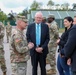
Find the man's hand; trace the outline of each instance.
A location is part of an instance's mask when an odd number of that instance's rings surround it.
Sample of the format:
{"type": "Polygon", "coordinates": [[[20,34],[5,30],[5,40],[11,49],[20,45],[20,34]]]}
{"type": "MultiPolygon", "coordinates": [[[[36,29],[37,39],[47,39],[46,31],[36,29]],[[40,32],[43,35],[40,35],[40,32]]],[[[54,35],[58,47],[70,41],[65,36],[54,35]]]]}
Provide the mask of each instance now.
{"type": "Polygon", "coordinates": [[[42,53],[43,48],[41,47],[37,47],[36,50],[38,53],[42,53]]]}
{"type": "Polygon", "coordinates": [[[60,40],[59,38],[56,42],[58,45],[60,41],[60,40]]]}
{"type": "Polygon", "coordinates": [[[50,27],[50,24],[49,23],[45,23],[49,26],[47,27],[50,27]]]}
{"type": "Polygon", "coordinates": [[[65,56],[60,54],[61,57],[63,57],[65,56]]]}
{"type": "Polygon", "coordinates": [[[28,48],[31,49],[34,47],[34,44],[31,42],[28,43],[28,48]]]}
{"type": "Polygon", "coordinates": [[[70,57],[67,61],[67,64],[70,65],[71,65],[71,61],[70,57]]]}

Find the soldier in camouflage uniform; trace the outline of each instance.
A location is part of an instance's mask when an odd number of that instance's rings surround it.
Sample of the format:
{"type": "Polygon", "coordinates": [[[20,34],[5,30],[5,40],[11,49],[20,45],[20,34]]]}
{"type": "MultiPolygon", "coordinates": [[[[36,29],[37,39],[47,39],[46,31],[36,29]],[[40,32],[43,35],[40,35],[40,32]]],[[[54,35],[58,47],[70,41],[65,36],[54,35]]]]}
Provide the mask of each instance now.
{"type": "Polygon", "coordinates": [[[7,41],[7,43],[9,43],[9,39],[11,36],[12,27],[9,22],[7,22],[6,29],[7,41]]]}
{"type": "Polygon", "coordinates": [[[48,17],[48,24],[49,28],[50,40],[48,45],[49,49],[49,54],[47,56],[47,61],[48,59],[51,67],[52,68],[48,71],[47,72],[48,75],[50,74],[51,75],[56,75],[56,58],[55,60],[56,51],[57,47],[56,42],[59,37],[58,28],[56,21],[55,23],[55,18],[53,14],[50,14],[48,17]]]}
{"type": "Polygon", "coordinates": [[[4,27],[1,21],[0,24],[0,63],[3,74],[4,75],[6,75],[6,66],[4,56],[5,53],[3,49],[4,49],[3,43],[4,33],[4,27]]]}
{"type": "Polygon", "coordinates": [[[42,23],[46,23],[46,17],[43,17],[42,22],[42,23]]]}
{"type": "Polygon", "coordinates": [[[27,25],[27,21],[24,16],[18,16],[17,19],[17,26],[15,30],[13,32],[15,33],[12,33],[11,39],[10,43],[12,48],[11,49],[11,53],[10,57],[11,61],[12,73],[12,75],[26,75],[27,63],[28,58],[29,60],[29,50],[28,50],[26,38],[24,34],[23,33],[24,28],[25,29],[27,25]]]}

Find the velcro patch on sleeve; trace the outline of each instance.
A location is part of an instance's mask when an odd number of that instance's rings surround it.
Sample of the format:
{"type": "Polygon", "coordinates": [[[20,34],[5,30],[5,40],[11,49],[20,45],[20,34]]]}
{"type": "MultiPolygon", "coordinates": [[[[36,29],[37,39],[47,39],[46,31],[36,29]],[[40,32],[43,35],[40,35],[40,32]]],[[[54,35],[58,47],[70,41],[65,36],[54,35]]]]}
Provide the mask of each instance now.
{"type": "Polygon", "coordinates": [[[19,38],[15,39],[16,44],[17,43],[21,42],[22,39],[17,39],[19,38]]]}

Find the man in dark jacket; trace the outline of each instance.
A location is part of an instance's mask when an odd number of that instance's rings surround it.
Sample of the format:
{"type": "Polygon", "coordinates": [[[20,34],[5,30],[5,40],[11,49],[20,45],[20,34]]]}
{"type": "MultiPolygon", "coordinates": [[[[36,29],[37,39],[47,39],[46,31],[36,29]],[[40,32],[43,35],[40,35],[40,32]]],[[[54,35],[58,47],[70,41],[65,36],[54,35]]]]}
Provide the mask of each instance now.
{"type": "Polygon", "coordinates": [[[41,12],[37,12],[35,15],[35,22],[29,25],[28,26],[27,33],[26,33],[28,44],[29,50],[30,48],[30,52],[32,67],[32,75],[37,75],[37,70],[38,62],[39,62],[41,70],[41,75],[46,75],[46,67],[45,69],[46,63],[46,57],[48,53],[48,49],[49,35],[49,30],[48,25],[47,25],[43,23],[42,22],[42,17],[43,17],[41,12]]]}
{"type": "Polygon", "coordinates": [[[76,75],[76,25],[74,25],[70,30],[67,42],[65,46],[64,47],[64,53],[67,58],[71,58],[71,68],[73,75],[76,75]]]}

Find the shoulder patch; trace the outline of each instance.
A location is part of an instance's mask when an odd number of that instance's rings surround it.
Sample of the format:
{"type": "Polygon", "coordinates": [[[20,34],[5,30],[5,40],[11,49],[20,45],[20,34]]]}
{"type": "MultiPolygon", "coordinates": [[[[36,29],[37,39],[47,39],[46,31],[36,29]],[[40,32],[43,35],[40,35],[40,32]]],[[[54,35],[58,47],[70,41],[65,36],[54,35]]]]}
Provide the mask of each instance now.
{"type": "Polygon", "coordinates": [[[17,39],[19,38],[15,39],[16,44],[17,43],[21,42],[22,39],[17,39]]]}

